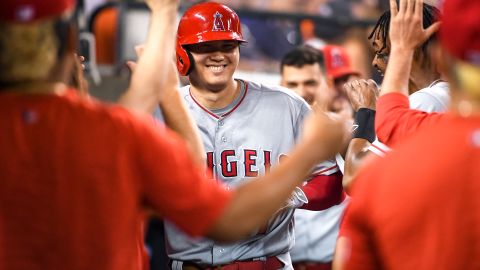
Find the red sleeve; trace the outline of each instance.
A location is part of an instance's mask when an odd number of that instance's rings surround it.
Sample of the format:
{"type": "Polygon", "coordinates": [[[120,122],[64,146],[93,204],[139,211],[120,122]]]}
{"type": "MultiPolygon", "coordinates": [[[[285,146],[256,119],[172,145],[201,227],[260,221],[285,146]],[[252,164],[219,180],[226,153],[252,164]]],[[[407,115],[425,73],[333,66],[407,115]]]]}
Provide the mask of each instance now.
{"type": "Polygon", "coordinates": [[[205,234],[223,212],[233,196],[214,180],[205,178],[204,170],[197,167],[190,158],[184,142],[172,132],[165,128],[161,130],[149,130],[142,135],[145,138],[139,140],[138,146],[140,150],[138,159],[141,164],[143,179],[143,191],[146,195],[147,202],[151,205],[164,217],[186,232],[194,236],[205,234]]]}
{"type": "Polygon", "coordinates": [[[301,209],[309,210],[318,211],[324,210],[336,205],[340,204],[345,198],[345,193],[343,192],[342,179],[342,175],[340,171],[339,171],[330,175],[317,175],[304,186],[301,188],[305,194],[308,199],[308,203],[303,205],[301,209]]]}
{"type": "Polygon", "coordinates": [[[412,109],[409,108],[409,102],[408,97],[400,93],[390,93],[382,96],[378,99],[375,123],[375,129],[378,140],[389,146],[392,146],[414,132],[420,127],[427,126],[437,122],[442,116],[442,114],[436,113],[428,113],[412,109]]]}

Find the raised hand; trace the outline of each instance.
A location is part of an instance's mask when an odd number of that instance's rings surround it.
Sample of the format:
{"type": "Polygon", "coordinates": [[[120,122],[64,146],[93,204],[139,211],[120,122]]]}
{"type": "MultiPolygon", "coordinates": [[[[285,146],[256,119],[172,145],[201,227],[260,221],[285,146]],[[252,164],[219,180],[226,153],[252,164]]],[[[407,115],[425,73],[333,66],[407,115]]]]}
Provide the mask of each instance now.
{"type": "Polygon", "coordinates": [[[146,3],[152,12],[155,12],[163,10],[167,7],[173,7],[171,6],[177,7],[180,1],[178,0],[145,0],[146,3]]]}
{"type": "Polygon", "coordinates": [[[438,30],[440,23],[438,22],[433,24],[425,30],[423,27],[423,0],[400,0],[400,4],[398,8],[396,0],[390,0],[390,7],[391,15],[389,35],[391,46],[409,50],[413,50],[422,44],[434,33],[438,30]]]}
{"type": "Polygon", "coordinates": [[[377,84],[372,79],[366,80],[361,79],[359,80],[355,80],[344,84],[344,89],[349,99],[351,104],[354,111],[358,111],[358,109],[362,108],[366,108],[374,110],[376,109],[376,102],[378,98],[380,90],[377,84]]]}
{"type": "MultiPolygon", "coordinates": [[[[139,58],[143,52],[144,48],[144,45],[142,44],[140,45],[136,45],[134,49],[136,53],[137,58],[139,58]]],[[[128,67],[132,73],[135,71],[137,63],[134,61],[127,61],[126,63],[128,67]]]]}
{"type": "Polygon", "coordinates": [[[336,114],[332,115],[320,110],[314,110],[311,115],[307,119],[303,131],[303,135],[302,139],[310,144],[309,150],[317,156],[321,156],[325,153],[338,153],[343,149],[345,140],[348,134],[346,121],[347,120],[336,114]]]}

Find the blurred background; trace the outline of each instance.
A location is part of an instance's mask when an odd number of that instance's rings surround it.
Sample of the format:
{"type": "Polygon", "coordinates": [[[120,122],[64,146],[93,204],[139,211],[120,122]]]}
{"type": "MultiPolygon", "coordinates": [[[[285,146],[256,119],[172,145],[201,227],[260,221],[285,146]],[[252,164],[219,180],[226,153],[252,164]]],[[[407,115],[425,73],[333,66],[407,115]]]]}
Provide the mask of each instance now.
{"type": "MultiPolygon", "coordinates": [[[[367,38],[377,19],[388,7],[388,0],[220,0],[215,2],[223,3],[234,9],[240,17],[244,36],[249,43],[241,47],[241,62],[235,77],[271,84],[279,84],[279,61],[286,52],[298,45],[307,44],[320,49],[326,44],[334,44],[343,46],[349,54],[353,68],[359,71],[362,77],[374,79],[381,83],[381,77],[371,67],[373,51],[367,38]]],[[[93,96],[106,101],[115,101],[128,86],[129,73],[125,65],[126,60],[135,60],[134,46],[145,41],[148,27],[149,13],[144,3],[132,0],[79,0],[79,24],[81,32],[80,53],[87,58],[86,66],[87,78],[90,84],[90,91],[93,96]]],[[[183,0],[178,14],[179,18],[190,5],[206,1],[191,0],[183,0]]],[[[432,0],[427,3],[439,5],[439,1],[432,0]]],[[[182,82],[186,83],[186,78],[182,78],[182,82]]]]}

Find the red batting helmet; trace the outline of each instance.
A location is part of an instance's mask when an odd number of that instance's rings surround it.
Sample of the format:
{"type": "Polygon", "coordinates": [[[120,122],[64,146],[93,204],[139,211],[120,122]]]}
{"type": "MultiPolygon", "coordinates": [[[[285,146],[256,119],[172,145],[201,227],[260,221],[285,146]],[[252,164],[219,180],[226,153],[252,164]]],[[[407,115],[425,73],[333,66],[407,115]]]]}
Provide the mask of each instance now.
{"type": "Polygon", "coordinates": [[[193,66],[193,60],[190,54],[184,49],[184,45],[194,44],[211,41],[226,40],[233,40],[241,42],[246,42],[243,38],[239,17],[232,9],[222,4],[211,2],[206,2],[200,4],[194,5],[185,12],[180,21],[177,33],[176,56],[177,69],[181,75],[188,75],[193,66]]]}

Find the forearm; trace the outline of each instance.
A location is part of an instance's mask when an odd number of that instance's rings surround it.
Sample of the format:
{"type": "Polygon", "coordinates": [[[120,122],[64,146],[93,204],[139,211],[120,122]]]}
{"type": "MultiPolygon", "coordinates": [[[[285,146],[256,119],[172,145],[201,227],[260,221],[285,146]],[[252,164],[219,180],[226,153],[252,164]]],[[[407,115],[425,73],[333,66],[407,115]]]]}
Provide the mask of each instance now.
{"type": "Polygon", "coordinates": [[[193,158],[196,163],[202,166],[205,166],[205,152],[199,132],[194,120],[189,113],[184,103],[181,99],[180,93],[177,91],[168,91],[165,97],[161,100],[160,105],[164,118],[165,124],[185,140],[193,158]]]}
{"type": "Polygon", "coordinates": [[[408,88],[409,75],[411,71],[411,68],[414,51],[410,49],[403,48],[397,47],[392,43],[392,49],[390,53],[390,57],[384,78],[380,95],[385,95],[385,94],[394,92],[401,93],[407,96],[409,95],[408,88]]]}
{"type": "Polygon", "coordinates": [[[365,163],[366,159],[370,152],[369,153],[368,147],[372,144],[368,140],[360,138],[353,138],[350,142],[347,152],[345,160],[345,173],[343,177],[343,187],[348,194],[354,182],[354,178],[360,167],[365,163]]]}
{"type": "Polygon", "coordinates": [[[160,98],[161,89],[168,83],[168,66],[172,60],[174,45],[177,8],[177,4],[171,3],[156,9],[152,10],[150,26],[146,43],[137,65],[132,75],[130,85],[125,94],[120,98],[119,103],[131,110],[142,113],[151,113],[157,105],[160,98]]]}
{"type": "Polygon", "coordinates": [[[343,191],[342,184],[342,175],[340,171],[330,175],[320,175],[316,176],[305,185],[301,187],[305,194],[308,199],[308,203],[303,205],[301,209],[316,211],[324,210],[336,205],[340,204],[345,199],[345,195],[343,191]]]}
{"type": "Polygon", "coordinates": [[[257,180],[254,180],[237,188],[233,199],[222,216],[210,231],[210,236],[224,236],[223,240],[235,240],[247,235],[257,228],[259,224],[265,224],[289,197],[296,186],[300,185],[307,176],[313,166],[320,160],[324,160],[333,155],[337,150],[326,147],[322,153],[312,153],[311,148],[308,143],[300,143],[298,146],[289,156],[290,157],[274,168],[267,174],[257,180]]]}

